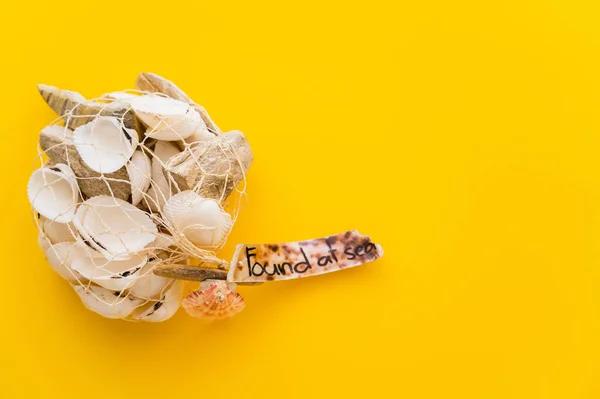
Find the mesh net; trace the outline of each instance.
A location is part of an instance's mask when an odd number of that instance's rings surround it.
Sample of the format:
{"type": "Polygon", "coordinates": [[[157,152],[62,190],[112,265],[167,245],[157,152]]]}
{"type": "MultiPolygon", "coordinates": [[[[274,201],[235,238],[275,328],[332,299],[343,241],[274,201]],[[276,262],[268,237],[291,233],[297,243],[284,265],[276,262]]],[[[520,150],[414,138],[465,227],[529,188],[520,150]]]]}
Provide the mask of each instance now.
{"type": "Polygon", "coordinates": [[[253,157],[245,137],[239,131],[221,133],[203,108],[191,102],[180,101],[164,94],[135,90],[111,93],[89,101],[76,93],[40,86],[41,95],[60,116],[40,133],[38,162],[29,182],[28,194],[34,210],[39,231],[39,243],[52,267],[71,284],[88,308],[106,317],[146,321],[162,321],[171,317],[180,306],[182,295],[193,287],[183,282],[154,275],[153,268],[165,264],[202,264],[220,268],[229,267],[217,255],[227,238],[246,196],[245,175],[253,157]]]}

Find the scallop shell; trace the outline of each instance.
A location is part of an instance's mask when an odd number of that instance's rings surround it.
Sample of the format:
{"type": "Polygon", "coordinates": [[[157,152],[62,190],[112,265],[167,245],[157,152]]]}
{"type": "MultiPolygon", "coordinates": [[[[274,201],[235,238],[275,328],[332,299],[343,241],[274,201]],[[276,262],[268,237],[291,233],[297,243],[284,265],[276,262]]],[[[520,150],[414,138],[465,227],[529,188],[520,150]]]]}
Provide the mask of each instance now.
{"type": "Polygon", "coordinates": [[[81,258],[88,258],[94,251],[81,241],[75,242],[61,242],[50,246],[44,251],[49,264],[61,277],[71,282],[76,282],[81,281],[80,275],[73,270],[72,266],[74,261],[81,258]]]}
{"type": "Polygon", "coordinates": [[[125,165],[132,155],[138,144],[138,135],[135,130],[122,127],[120,121],[116,117],[100,116],[90,122],[75,129],[74,133],[74,144],[80,156],[87,166],[99,173],[111,173],[115,172],[125,165]]]}
{"type": "Polygon", "coordinates": [[[61,242],[69,242],[76,241],[77,237],[76,233],[76,229],[72,223],[60,223],[47,218],[41,215],[39,219],[39,224],[40,232],[51,244],[55,244],[61,242]]]}
{"type": "Polygon", "coordinates": [[[71,264],[71,268],[78,273],[84,278],[97,284],[107,289],[115,291],[121,291],[127,289],[135,283],[139,275],[140,271],[147,262],[147,257],[136,253],[126,260],[108,260],[98,253],[94,255],[75,258],[71,264]]]}
{"type": "Polygon", "coordinates": [[[132,315],[132,318],[136,320],[154,322],[160,322],[169,319],[175,314],[179,307],[181,298],[183,294],[184,284],[182,281],[176,281],[176,279],[158,301],[153,302],[146,308],[141,311],[137,314],[132,315]]]}
{"type": "Polygon", "coordinates": [[[126,165],[131,184],[131,190],[132,192],[131,203],[136,206],[142,199],[144,194],[149,188],[151,181],[151,167],[150,160],[143,151],[137,150],[133,153],[130,161],[126,165]]]}
{"type": "Polygon", "coordinates": [[[160,212],[164,204],[171,196],[171,184],[165,177],[163,170],[163,165],[171,158],[180,153],[179,149],[174,143],[168,142],[160,141],[156,143],[154,151],[154,156],[152,160],[151,171],[151,186],[148,191],[147,206],[154,212],[160,212]]]}
{"type": "Polygon", "coordinates": [[[172,196],[165,204],[163,208],[163,216],[177,234],[183,235],[191,242],[195,245],[204,248],[215,248],[220,246],[225,240],[233,224],[230,215],[221,209],[221,208],[216,200],[203,198],[191,190],[187,190],[172,196]]]}
{"type": "Polygon", "coordinates": [[[140,120],[149,127],[146,136],[160,140],[171,141],[176,141],[185,139],[202,127],[206,130],[206,126],[200,115],[190,104],[170,98],[154,95],[144,95],[130,100],[131,107],[140,120]]]}
{"type": "Polygon", "coordinates": [[[154,241],[158,231],[156,226],[147,214],[129,203],[119,199],[108,196],[96,196],[82,203],[77,210],[73,222],[82,237],[109,260],[122,260],[127,259],[133,254],[142,250],[149,244],[154,241]]]}
{"type": "Polygon", "coordinates": [[[73,218],[79,197],[78,187],[75,176],[70,167],[64,164],[57,164],[51,167],[43,167],[33,172],[28,183],[28,198],[34,209],[40,214],[54,221],[62,223],[69,223],[73,218]]]}
{"type": "Polygon", "coordinates": [[[87,308],[105,317],[116,319],[124,318],[131,314],[138,306],[142,305],[144,301],[129,295],[124,295],[120,292],[116,291],[112,291],[102,287],[90,285],[88,286],[80,285],[73,287],[87,308]]]}
{"type": "Polygon", "coordinates": [[[200,290],[191,293],[183,299],[182,305],[191,316],[204,319],[223,319],[234,315],[240,312],[245,306],[245,302],[243,298],[239,293],[235,292],[236,284],[226,282],[219,280],[207,280],[201,283],[200,290]]]}
{"type": "Polygon", "coordinates": [[[140,270],[136,281],[130,288],[130,292],[137,297],[149,300],[158,299],[166,286],[173,279],[170,279],[158,276],[153,273],[154,267],[161,261],[157,261],[153,262],[149,262],[140,270]]]}

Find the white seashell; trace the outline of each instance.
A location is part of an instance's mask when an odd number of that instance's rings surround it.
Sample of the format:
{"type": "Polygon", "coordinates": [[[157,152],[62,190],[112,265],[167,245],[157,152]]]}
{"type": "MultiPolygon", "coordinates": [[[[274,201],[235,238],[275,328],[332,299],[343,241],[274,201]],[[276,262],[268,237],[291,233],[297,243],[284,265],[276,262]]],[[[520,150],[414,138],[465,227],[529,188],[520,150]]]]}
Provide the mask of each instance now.
{"type": "Polygon", "coordinates": [[[73,222],[82,237],[86,240],[109,260],[121,260],[128,259],[133,254],[143,249],[154,240],[158,230],[156,226],[147,214],[126,201],[108,196],[97,196],[89,199],[79,206],[75,215],[73,222]]]}
{"type": "Polygon", "coordinates": [[[179,149],[175,144],[170,142],[158,141],[155,146],[151,169],[151,177],[152,179],[151,186],[147,193],[149,197],[147,202],[150,209],[154,212],[160,212],[164,204],[171,196],[171,183],[167,181],[163,172],[163,165],[172,157],[180,153],[179,149]]]}
{"type": "Polygon", "coordinates": [[[49,125],[42,129],[41,136],[58,137],[63,142],[70,142],[73,138],[73,130],[72,130],[65,126],[55,125],[49,125]]]}
{"type": "Polygon", "coordinates": [[[173,229],[175,233],[185,236],[189,241],[198,246],[204,248],[215,248],[221,245],[225,240],[233,224],[230,215],[222,210],[216,200],[203,198],[191,190],[186,190],[172,196],[165,204],[163,208],[163,216],[173,229]]]}
{"type": "Polygon", "coordinates": [[[82,160],[93,170],[99,173],[111,173],[116,171],[123,167],[133,154],[138,144],[138,135],[135,130],[122,127],[118,117],[100,116],[90,122],[75,129],[74,133],[74,144],[82,160]]]}
{"type": "Polygon", "coordinates": [[[75,271],[79,273],[82,277],[110,290],[117,291],[122,291],[133,285],[137,280],[140,271],[147,261],[146,255],[135,254],[126,260],[108,260],[98,253],[94,255],[74,259],[71,264],[71,268],[75,271]]]}
{"type": "Polygon", "coordinates": [[[171,98],[154,95],[144,95],[130,100],[131,107],[140,120],[149,127],[146,136],[160,140],[171,141],[183,140],[191,135],[203,126],[206,130],[206,126],[200,115],[190,104],[177,100],[171,98]]]}
{"type": "Polygon", "coordinates": [[[215,138],[215,135],[209,131],[205,124],[198,129],[191,135],[185,139],[185,142],[189,144],[199,142],[207,141],[212,139],[215,138]]]}
{"type": "Polygon", "coordinates": [[[38,231],[38,244],[39,246],[42,250],[45,255],[48,249],[52,244],[50,241],[42,231],[38,231]]]}
{"type": "Polygon", "coordinates": [[[55,244],[61,242],[69,242],[76,241],[77,237],[76,233],[76,229],[72,223],[60,223],[49,219],[43,216],[40,216],[39,221],[40,232],[51,244],[55,244]]]}
{"type": "Polygon", "coordinates": [[[88,286],[81,285],[73,287],[87,308],[105,317],[116,319],[123,318],[131,314],[138,306],[142,305],[144,301],[130,295],[124,296],[119,292],[111,291],[105,288],[96,286],[88,286]]]}
{"type": "Polygon", "coordinates": [[[136,315],[132,315],[132,318],[143,321],[158,322],[166,320],[173,316],[176,312],[178,310],[183,293],[184,283],[181,281],[173,281],[172,285],[163,295],[160,300],[153,303],[143,311],[136,315]]]}
{"type": "Polygon", "coordinates": [[[153,273],[153,269],[160,261],[148,262],[141,270],[140,270],[136,281],[130,288],[130,292],[137,297],[148,300],[161,298],[160,297],[164,289],[167,285],[172,280],[164,277],[158,276],[153,273]]]}
{"type": "Polygon", "coordinates": [[[72,268],[73,262],[78,259],[90,257],[95,251],[90,248],[84,243],[81,240],[76,242],[61,242],[48,247],[45,252],[47,259],[51,267],[63,278],[71,282],[78,282],[81,278],[72,268]]]}
{"type": "Polygon", "coordinates": [[[78,187],[75,176],[70,167],[64,164],[57,164],[51,167],[43,167],[33,172],[28,183],[28,197],[30,202],[35,210],[42,215],[57,222],[63,223],[67,223],[72,220],[79,197],[78,187]]]}
{"type": "Polygon", "coordinates": [[[130,161],[126,165],[131,184],[132,195],[131,199],[132,205],[137,205],[142,200],[144,193],[148,190],[151,180],[151,167],[150,160],[143,151],[138,150],[133,153],[130,161]]]}

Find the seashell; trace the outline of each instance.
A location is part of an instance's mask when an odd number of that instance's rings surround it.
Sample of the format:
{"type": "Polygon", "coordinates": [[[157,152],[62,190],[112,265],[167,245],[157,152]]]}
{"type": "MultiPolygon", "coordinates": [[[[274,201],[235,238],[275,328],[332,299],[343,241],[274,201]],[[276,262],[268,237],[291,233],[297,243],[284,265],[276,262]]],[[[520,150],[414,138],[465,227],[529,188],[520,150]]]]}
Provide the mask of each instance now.
{"type": "Polygon", "coordinates": [[[132,129],[122,128],[118,119],[114,117],[100,116],[90,122],[75,129],[74,134],[74,144],[82,160],[93,170],[99,173],[112,173],[122,168],[132,156],[138,144],[138,136],[136,131],[132,129]]]}
{"type": "Polygon", "coordinates": [[[38,231],[38,244],[39,246],[42,250],[45,255],[48,249],[52,244],[50,241],[42,231],[38,231]]]}
{"type": "Polygon", "coordinates": [[[49,264],[60,276],[69,281],[75,283],[81,280],[79,274],[74,271],[72,267],[74,261],[78,259],[84,259],[90,257],[95,251],[81,241],[75,242],[61,242],[50,246],[44,251],[49,264]]]}
{"type": "Polygon", "coordinates": [[[75,215],[73,222],[82,237],[109,260],[122,260],[127,259],[133,254],[143,249],[154,240],[158,231],[156,226],[148,215],[128,202],[108,196],[98,196],[89,199],[79,206],[75,215]]]}
{"type": "Polygon", "coordinates": [[[178,147],[173,143],[169,142],[160,141],[156,143],[154,151],[154,156],[152,160],[151,171],[151,177],[152,179],[151,186],[147,193],[150,198],[148,200],[148,207],[154,212],[160,212],[166,200],[170,198],[172,190],[171,189],[171,182],[167,181],[163,169],[163,165],[170,159],[175,156],[180,152],[178,147]]]}
{"type": "Polygon", "coordinates": [[[158,276],[153,273],[153,269],[162,261],[149,262],[139,271],[136,282],[130,287],[130,292],[134,295],[139,298],[150,300],[159,298],[164,289],[171,280],[167,278],[158,276]]]}
{"type": "Polygon", "coordinates": [[[193,191],[187,190],[180,193],[173,195],[165,204],[163,208],[163,215],[165,219],[173,229],[176,234],[182,235],[195,245],[204,248],[215,248],[220,246],[225,240],[233,224],[230,215],[221,209],[218,203],[212,199],[207,199],[200,196],[193,191]]]}
{"type": "Polygon", "coordinates": [[[207,141],[212,139],[216,136],[208,130],[204,124],[191,135],[184,140],[186,143],[190,144],[207,141]]]}
{"type": "Polygon", "coordinates": [[[76,233],[76,229],[72,223],[62,223],[54,221],[43,216],[40,216],[39,222],[40,232],[51,244],[55,244],[61,242],[76,241],[77,238],[76,233]]]}
{"type": "Polygon", "coordinates": [[[79,273],[82,277],[107,289],[115,291],[121,291],[126,289],[135,283],[139,275],[140,271],[147,262],[147,257],[136,253],[126,260],[108,260],[99,253],[73,259],[71,266],[73,270],[79,273]]]}
{"type": "Polygon", "coordinates": [[[131,190],[132,192],[131,203],[136,206],[142,199],[144,194],[149,188],[151,181],[151,167],[150,160],[143,151],[138,150],[133,153],[130,161],[126,165],[131,185],[131,190]]]}
{"type": "Polygon", "coordinates": [[[74,144],[73,131],[65,127],[55,125],[51,125],[43,129],[40,134],[39,143],[40,147],[51,160],[54,164],[61,163],[68,164],[78,178],[79,187],[82,193],[87,197],[91,197],[99,195],[110,195],[127,201],[131,194],[131,186],[126,168],[124,167],[113,173],[103,175],[91,169],[87,165],[81,158],[74,144]]]}
{"type": "Polygon", "coordinates": [[[72,220],[79,197],[78,187],[75,176],[70,167],[64,164],[57,164],[51,167],[43,167],[34,171],[29,180],[28,185],[28,197],[31,204],[38,213],[54,221],[62,223],[67,223],[72,220]]]}
{"type": "Polygon", "coordinates": [[[200,195],[206,198],[211,198],[221,202],[225,201],[229,195],[244,178],[252,161],[252,154],[249,144],[242,132],[236,131],[231,131],[218,136],[210,140],[202,142],[194,146],[188,151],[183,152],[177,156],[170,159],[165,166],[165,171],[170,174],[180,190],[194,190],[200,195]]]}
{"type": "Polygon", "coordinates": [[[143,300],[134,297],[130,295],[123,295],[121,292],[109,290],[103,287],[95,286],[74,285],[73,288],[80,297],[86,307],[91,310],[105,317],[115,319],[124,318],[131,314],[136,308],[143,304],[143,300]]]}
{"type": "Polygon", "coordinates": [[[157,92],[162,93],[174,99],[192,104],[199,113],[208,129],[211,132],[215,135],[221,134],[220,130],[210,117],[204,108],[194,103],[194,101],[182,90],[172,82],[156,74],[147,72],[141,72],[136,79],[136,87],[141,90],[149,92],[157,92]]]}
{"type": "Polygon", "coordinates": [[[102,95],[101,98],[111,100],[118,101],[122,101],[126,102],[134,98],[138,97],[138,94],[130,92],[124,91],[117,91],[108,93],[102,95]]]}
{"type": "Polygon", "coordinates": [[[158,301],[149,304],[151,305],[137,314],[132,315],[132,318],[136,320],[154,322],[158,322],[166,320],[170,318],[175,314],[179,307],[181,298],[183,294],[184,283],[180,281],[173,281],[172,285],[167,290],[158,301]]]}
{"type": "Polygon", "coordinates": [[[190,136],[200,128],[206,127],[200,115],[190,104],[170,98],[153,95],[144,95],[130,100],[131,107],[135,113],[149,128],[146,132],[146,136],[160,140],[171,141],[175,141],[184,139],[190,136]]]}
{"type": "Polygon", "coordinates": [[[234,315],[240,312],[245,306],[245,302],[243,298],[239,293],[235,292],[236,284],[218,280],[206,280],[200,284],[200,290],[191,293],[183,299],[182,305],[191,316],[203,319],[223,319],[234,315]]]}
{"type": "Polygon", "coordinates": [[[73,129],[86,124],[95,119],[97,115],[110,116],[116,117],[123,121],[123,125],[127,128],[134,129],[139,132],[143,132],[143,128],[131,110],[128,104],[120,101],[116,101],[111,103],[102,103],[85,99],[81,94],[75,92],[64,90],[51,86],[39,84],[38,89],[43,98],[46,102],[65,122],[69,129],[73,129]]]}

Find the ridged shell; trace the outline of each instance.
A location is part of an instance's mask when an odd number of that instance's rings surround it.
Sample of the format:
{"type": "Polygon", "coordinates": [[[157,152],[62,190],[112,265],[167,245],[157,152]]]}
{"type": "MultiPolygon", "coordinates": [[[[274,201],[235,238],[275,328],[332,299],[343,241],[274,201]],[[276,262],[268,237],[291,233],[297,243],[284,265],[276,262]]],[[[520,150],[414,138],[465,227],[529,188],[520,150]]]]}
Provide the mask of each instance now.
{"type": "Polygon", "coordinates": [[[245,302],[243,298],[239,293],[235,292],[236,286],[235,284],[219,280],[208,280],[201,283],[200,290],[191,293],[183,299],[182,305],[191,316],[203,319],[223,319],[234,315],[240,312],[245,306],[245,302]]]}
{"type": "Polygon", "coordinates": [[[190,104],[173,99],[156,95],[144,95],[130,100],[131,107],[140,120],[149,127],[146,136],[160,140],[171,141],[183,140],[191,135],[199,129],[206,126],[203,121],[200,115],[190,104]]]}
{"type": "Polygon", "coordinates": [[[29,180],[27,190],[30,203],[37,212],[49,219],[62,223],[69,223],[73,218],[79,198],[79,192],[75,176],[70,167],[64,164],[57,164],[50,167],[43,167],[34,171],[29,180]]]}
{"type": "Polygon", "coordinates": [[[133,205],[137,205],[142,200],[144,193],[148,190],[151,180],[151,166],[150,161],[143,151],[138,150],[133,153],[130,161],[126,165],[131,184],[132,195],[131,202],[133,205]]]}
{"type": "Polygon", "coordinates": [[[138,298],[118,292],[112,291],[102,287],[90,285],[79,285],[73,287],[87,308],[107,318],[119,319],[124,318],[131,314],[136,308],[145,302],[138,298]]]}
{"type": "Polygon", "coordinates": [[[232,226],[231,216],[221,209],[221,208],[216,200],[203,198],[191,190],[186,190],[172,196],[165,204],[163,208],[163,216],[176,233],[184,235],[187,239],[195,245],[204,248],[215,248],[221,245],[225,240],[232,226]]]}
{"type": "Polygon", "coordinates": [[[126,260],[115,260],[109,261],[100,254],[95,255],[85,256],[74,259],[71,264],[71,268],[75,271],[79,273],[82,277],[110,290],[117,291],[121,291],[126,289],[133,285],[137,280],[140,271],[147,262],[147,257],[136,253],[126,260]]]}
{"type": "Polygon", "coordinates": [[[127,259],[133,254],[142,250],[154,240],[158,231],[156,226],[147,214],[129,203],[119,199],[108,196],[97,196],[87,200],[78,207],[73,222],[82,237],[109,260],[122,260],[127,259]]]}
{"type": "Polygon", "coordinates": [[[90,122],[75,129],[74,133],[74,144],[82,160],[93,170],[99,173],[111,173],[115,172],[124,166],[131,157],[138,144],[138,135],[136,131],[132,129],[122,128],[120,121],[116,117],[100,116],[90,122]]]}
{"type": "Polygon", "coordinates": [[[182,281],[174,280],[171,285],[159,300],[155,302],[151,302],[149,306],[142,310],[132,315],[132,318],[136,320],[152,322],[160,322],[171,318],[179,308],[181,297],[183,294],[184,284],[182,281]]]}

